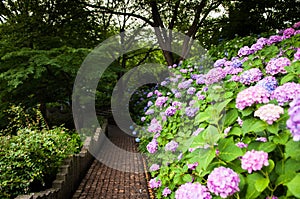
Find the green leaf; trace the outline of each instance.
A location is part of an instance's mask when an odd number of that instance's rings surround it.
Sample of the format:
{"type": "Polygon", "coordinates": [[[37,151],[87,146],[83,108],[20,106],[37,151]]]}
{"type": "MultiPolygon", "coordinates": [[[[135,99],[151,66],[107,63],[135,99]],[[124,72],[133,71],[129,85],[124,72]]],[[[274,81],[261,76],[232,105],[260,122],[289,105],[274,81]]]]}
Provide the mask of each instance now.
{"type": "Polygon", "coordinates": [[[300,160],[300,142],[296,142],[292,140],[291,140],[286,144],[286,148],[285,149],[287,157],[291,157],[297,160],[300,160]]]}
{"type": "Polygon", "coordinates": [[[258,192],[263,192],[265,190],[269,183],[270,182],[269,179],[265,178],[262,178],[258,179],[255,183],[255,187],[258,192]]]}
{"type": "Polygon", "coordinates": [[[292,73],[290,73],[286,75],[281,79],[280,83],[281,85],[287,82],[289,82],[295,78],[296,76],[292,73]]]}
{"type": "Polygon", "coordinates": [[[288,184],[287,182],[287,186],[290,192],[295,196],[299,198],[300,196],[300,191],[299,187],[300,183],[300,174],[297,174],[288,184]]]}
{"type": "Polygon", "coordinates": [[[273,151],[276,147],[276,146],[277,145],[272,142],[264,142],[266,143],[261,143],[259,146],[259,150],[261,150],[268,153],[273,151]]]}
{"type": "Polygon", "coordinates": [[[238,111],[235,109],[231,109],[230,111],[226,112],[224,120],[225,120],[224,125],[224,126],[228,126],[232,125],[232,123],[236,122],[236,121],[238,117],[238,111]]]}
{"type": "Polygon", "coordinates": [[[186,182],[192,182],[193,179],[191,175],[187,174],[185,174],[182,178],[183,181],[186,182]]]}
{"type": "Polygon", "coordinates": [[[218,144],[220,153],[219,156],[222,160],[229,162],[243,155],[243,153],[242,149],[241,149],[235,145],[235,144],[232,137],[224,139],[222,139],[218,144]]]}
{"type": "Polygon", "coordinates": [[[210,119],[210,115],[206,112],[200,112],[195,118],[195,122],[194,123],[195,125],[199,125],[201,123],[210,119]]]}
{"type": "Polygon", "coordinates": [[[282,132],[276,136],[273,137],[272,140],[275,144],[279,144],[284,145],[286,144],[290,136],[290,133],[286,131],[284,131],[282,132]]]}
{"type": "Polygon", "coordinates": [[[289,182],[295,177],[296,173],[292,172],[288,173],[286,173],[278,176],[278,178],[276,180],[275,184],[276,186],[280,185],[284,185],[289,182]]]}
{"type": "Polygon", "coordinates": [[[250,118],[252,119],[248,119],[244,121],[243,122],[242,130],[244,135],[250,132],[255,132],[255,133],[263,131],[266,129],[267,125],[265,122],[254,118],[250,118]]]}
{"type": "Polygon", "coordinates": [[[279,130],[279,124],[277,123],[273,123],[275,124],[269,125],[267,126],[267,130],[271,133],[277,135],[279,130]]]}
{"type": "Polygon", "coordinates": [[[271,173],[273,170],[275,166],[275,164],[273,160],[271,159],[269,159],[268,162],[269,162],[269,166],[268,166],[265,168],[268,173],[271,173]]]}
{"type": "Polygon", "coordinates": [[[220,103],[215,104],[214,106],[218,112],[219,114],[224,110],[227,105],[232,99],[231,97],[230,99],[226,99],[226,100],[220,103]]]}
{"type": "Polygon", "coordinates": [[[198,168],[203,170],[207,170],[206,169],[211,162],[215,157],[216,156],[215,151],[216,150],[209,148],[210,149],[206,149],[200,148],[201,149],[197,149],[191,154],[193,154],[193,158],[191,158],[191,162],[199,162],[199,164],[198,168]]]}
{"type": "Polygon", "coordinates": [[[229,135],[234,135],[238,136],[242,135],[242,131],[241,128],[237,127],[234,127],[230,130],[229,135]]]}
{"type": "Polygon", "coordinates": [[[217,128],[215,126],[211,125],[209,125],[203,133],[204,138],[208,144],[213,145],[218,142],[221,137],[219,133],[217,128]]]}
{"type": "Polygon", "coordinates": [[[249,107],[245,109],[241,111],[240,111],[244,117],[247,116],[251,115],[253,112],[254,111],[253,108],[249,107]]]}
{"type": "Polygon", "coordinates": [[[260,194],[262,192],[259,192],[256,188],[255,184],[257,183],[255,182],[261,179],[265,179],[264,178],[261,174],[257,173],[253,173],[253,174],[248,175],[246,179],[248,185],[246,193],[246,199],[253,199],[257,198],[260,194]]]}

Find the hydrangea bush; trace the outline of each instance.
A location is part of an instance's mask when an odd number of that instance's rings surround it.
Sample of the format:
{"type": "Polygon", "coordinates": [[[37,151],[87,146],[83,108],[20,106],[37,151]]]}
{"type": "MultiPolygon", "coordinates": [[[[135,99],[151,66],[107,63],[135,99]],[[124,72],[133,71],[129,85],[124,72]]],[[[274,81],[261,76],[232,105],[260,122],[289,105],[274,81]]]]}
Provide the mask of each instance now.
{"type": "Polygon", "coordinates": [[[172,76],[148,92],[143,91],[141,103],[145,105],[137,123],[145,127],[139,127],[133,130],[139,133],[140,150],[146,153],[151,175],[149,186],[155,190],[156,198],[174,198],[178,199],[199,198],[300,198],[300,78],[300,23],[296,23],[293,27],[287,29],[276,35],[258,38],[250,45],[241,47],[235,54],[231,53],[224,57],[218,57],[209,70],[206,62],[193,63],[188,61],[169,67],[172,76]]]}

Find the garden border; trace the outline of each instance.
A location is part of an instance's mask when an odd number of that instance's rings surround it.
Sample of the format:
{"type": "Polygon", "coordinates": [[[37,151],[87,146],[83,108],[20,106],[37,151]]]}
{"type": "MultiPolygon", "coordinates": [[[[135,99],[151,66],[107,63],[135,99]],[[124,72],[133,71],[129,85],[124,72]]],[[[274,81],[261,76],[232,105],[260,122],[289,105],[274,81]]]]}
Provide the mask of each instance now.
{"type": "Polygon", "coordinates": [[[71,198],[75,192],[86,172],[89,168],[94,160],[94,156],[89,152],[90,150],[97,151],[101,145],[102,140],[99,139],[101,134],[104,132],[107,136],[108,122],[106,118],[101,127],[96,129],[95,133],[93,137],[87,137],[84,142],[80,152],[69,157],[65,159],[63,164],[59,167],[59,171],[56,176],[56,179],[52,182],[52,187],[43,191],[39,192],[32,193],[25,195],[19,195],[14,199],[62,199],[71,198]]]}

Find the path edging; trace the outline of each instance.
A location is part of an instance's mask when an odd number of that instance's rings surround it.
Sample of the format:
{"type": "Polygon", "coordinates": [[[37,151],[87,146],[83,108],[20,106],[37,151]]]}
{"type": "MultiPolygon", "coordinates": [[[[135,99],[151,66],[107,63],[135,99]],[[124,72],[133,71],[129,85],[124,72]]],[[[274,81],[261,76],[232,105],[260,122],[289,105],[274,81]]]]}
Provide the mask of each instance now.
{"type": "Polygon", "coordinates": [[[52,182],[52,187],[43,191],[18,196],[14,199],[64,199],[71,198],[85,174],[88,169],[91,165],[95,157],[88,151],[94,151],[101,146],[101,142],[100,135],[104,133],[107,135],[108,123],[106,119],[103,124],[100,128],[97,128],[93,137],[87,137],[80,152],[69,157],[64,160],[63,164],[59,167],[59,171],[56,176],[56,179],[52,182]]]}

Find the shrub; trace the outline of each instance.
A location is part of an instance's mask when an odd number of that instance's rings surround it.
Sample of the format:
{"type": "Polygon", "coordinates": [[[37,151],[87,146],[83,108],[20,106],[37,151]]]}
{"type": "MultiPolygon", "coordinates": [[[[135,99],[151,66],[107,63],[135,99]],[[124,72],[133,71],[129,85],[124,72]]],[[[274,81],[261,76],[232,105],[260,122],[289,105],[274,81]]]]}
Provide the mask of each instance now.
{"type": "Polygon", "coordinates": [[[147,107],[141,118],[145,127],[138,127],[134,130],[140,132],[141,150],[147,152],[149,167],[155,164],[157,169],[151,171],[151,177],[161,184],[155,188],[156,198],[180,198],[177,193],[186,192],[186,187],[193,187],[198,195],[204,198],[203,191],[199,191],[201,187],[208,188],[213,198],[264,198],[296,198],[300,198],[299,186],[300,182],[299,123],[299,114],[300,78],[300,44],[299,23],[296,23],[293,30],[289,29],[277,35],[273,35],[268,38],[260,38],[251,46],[240,46],[235,55],[228,57],[218,57],[212,69],[202,72],[206,66],[201,63],[194,64],[188,61],[171,68],[173,75],[167,80],[166,89],[159,89],[154,97],[146,98],[146,104],[149,99],[153,104],[147,107]],[[222,171],[224,175],[234,179],[234,183],[226,177],[215,181],[215,171],[222,171]],[[175,142],[179,144],[171,150],[165,149],[175,142]],[[159,98],[167,97],[167,100],[159,101],[164,104],[156,103],[159,98]],[[163,191],[168,189],[168,195],[163,191]],[[231,188],[225,190],[225,186],[231,188]]]}

